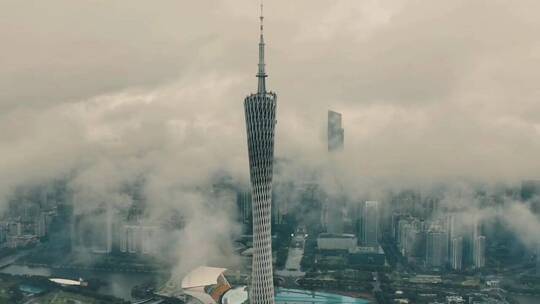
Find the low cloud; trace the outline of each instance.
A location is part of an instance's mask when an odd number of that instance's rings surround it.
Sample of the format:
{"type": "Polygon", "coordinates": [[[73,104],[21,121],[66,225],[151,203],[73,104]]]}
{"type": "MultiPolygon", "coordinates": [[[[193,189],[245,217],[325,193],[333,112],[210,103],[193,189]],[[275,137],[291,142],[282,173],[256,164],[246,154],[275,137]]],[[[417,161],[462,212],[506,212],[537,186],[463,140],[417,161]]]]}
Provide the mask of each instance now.
{"type": "MultiPolygon", "coordinates": [[[[238,232],[232,216],[234,205],[229,197],[210,198],[193,194],[194,189],[211,187],[214,174],[224,171],[236,184],[248,184],[248,167],[242,98],[255,88],[257,45],[257,2],[249,0],[193,1],[86,3],[59,1],[45,4],[7,1],[0,5],[0,37],[3,47],[0,76],[0,201],[4,203],[17,187],[67,178],[79,210],[90,209],[104,202],[120,209],[130,204],[130,198],[122,195],[122,187],[142,179],[150,217],[158,219],[172,209],[187,214],[186,229],[175,237],[187,248],[205,241],[207,255],[200,260],[210,262],[216,254],[230,251],[219,241],[238,232]],[[199,226],[206,221],[216,225],[199,226]]],[[[462,180],[487,183],[510,182],[536,177],[540,167],[540,121],[536,80],[540,69],[537,38],[540,22],[534,13],[537,3],[446,1],[279,1],[266,3],[266,33],[269,87],[278,92],[276,155],[291,162],[276,178],[317,179],[329,193],[343,192],[357,197],[384,196],[385,188],[426,187],[432,184],[462,180]],[[329,158],[325,144],[326,112],[329,108],[344,114],[345,152],[329,158]]],[[[522,207],[509,207],[506,212],[526,219],[531,218],[522,207]]]]}

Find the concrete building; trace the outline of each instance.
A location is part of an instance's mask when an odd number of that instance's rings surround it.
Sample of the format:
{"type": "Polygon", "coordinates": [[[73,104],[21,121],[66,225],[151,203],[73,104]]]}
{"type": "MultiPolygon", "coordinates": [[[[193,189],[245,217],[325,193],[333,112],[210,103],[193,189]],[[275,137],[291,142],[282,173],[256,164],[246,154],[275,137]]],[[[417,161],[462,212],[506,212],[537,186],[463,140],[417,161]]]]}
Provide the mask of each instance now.
{"type": "Polygon", "coordinates": [[[143,226],[141,229],[141,252],[144,254],[153,254],[157,253],[157,248],[158,248],[155,243],[155,239],[159,237],[159,228],[155,226],[143,226]]]}
{"type": "Polygon", "coordinates": [[[47,212],[42,212],[37,216],[35,218],[34,225],[35,231],[35,235],[36,235],[41,238],[41,237],[45,237],[48,233],[48,227],[50,222],[50,218],[51,218],[47,212]]]}
{"type": "Polygon", "coordinates": [[[344,146],[344,130],[342,127],[342,114],[340,113],[329,110],[328,113],[328,151],[330,152],[343,150],[344,146]]]}
{"type": "Polygon", "coordinates": [[[386,259],[385,254],[382,248],[379,246],[377,247],[357,247],[349,251],[348,258],[349,265],[366,265],[373,266],[375,265],[380,266],[384,266],[386,259]]]}
{"type": "Polygon", "coordinates": [[[534,197],[540,195],[540,180],[523,180],[521,184],[521,198],[524,200],[529,200],[534,197]]]}
{"type": "Polygon", "coordinates": [[[421,247],[424,236],[424,231],[421,230],[412,223],[404,226],[402,230],[402,241],[399,248],[403,256],[408,258],[417,257],[421,256],[424,252],[421,247]]]}
{"type": "Polygon", "coordinates": [[[272,204],[271,208],[272,212],[272,221],[271,223],[273,228],[276,225],[282,225],[284,222],[286,211],[286,205],[284,200],[277,200],[276,198],[275,191],[272,195],[272,204]]]}
{"type": "Polygon", "coordinates": [[[461,237],[457,237],[452,239],[451,252],[451,259],[452,269],[458,271],[462,270],[463,262],[463,238],[461,237]]]}
{"type": "Polygon", "coordinates": [[[136,226],[129,225],[125,225],[121,228],[120,241],[120,251],[124,253],[134,253],[136,252],[136,248],[135,233],[136,226]]]}
{"type": "Polygon", "coordinates": [[[157,247],[155,243],[156,238],[159,236],[159,227],[155,226],[135,225],[123,225],[120,234],[119,239],[120,247],[120,251],[124,253],[139,254],[153,254],[157,252],[157,247]]]}
{"type": "Polygon", "coordinates": [[[327,233],[323,233],[318,236],[317,241],[317,246],[319,250],[338,250],[349,251],[355,249],[357,246],[357,237],[352,234],[339,234],[327,233]]]}
{"type": "Polygon", "coordinates": [[[2,244],[6,242],[8,234],[8,228],[6,224],[5,223],[1,223],[0,226],[0,244],[2,244]]]}
{"type": "Polygon", "coordinates": [[[22,235],[18,236],[8,236],[6,242],[6,246],[9,248],[17,248],[26,247],[34,245],[38,243],[38,239],[37,236],[33,235],[22,235]]]}
{"type": "Polygon", "coordinates": [[[447,237],[448,247],[447,245],[448,251],[448,256],[451,257],[452,255],[452,243],[453,241],[457,236],[456,218],[455,214],[447,214],[445,220],[445,229],[447,233],[447,237]]]}
{"type": "Polygon", "coordinates": [[[113,242],[113,227],[112,212],[110,206],[106,205],[90,212],[82,213],[74,216],[73,222],[72,239],[72,245],[74,250],[84,252],[89,252],[99,254],[107,254],[112,252],[113,242]]]}
{"type": "MultiPolygon", "coordinates": [[[[353,201],[349,208],[350,219],[351,217],[352,231],[358,236],[363,236],[364,225],[363,220],[364,206],[365,202],[361,201],[353,201]]],[[[357,245],[361,246],[362,244],[362,237],[359,237],[359,244],[357,245]]]]}
{"type": "Polygon", "coordinates": [[[258,88],[257,92],[246,97],[244,103],[247,134],[253,213],[253,240],[252,281],[250,291],[250,304],[274,304],[274,289],[273,280],[271,227],[272,213],[271,209],[272,203],[272,185],[274,154],[274,139],[276,120],[276,103],[277,95],[266,90],[265,51],[265,45],[263,31],[263,24],[262,7],[261,5],[259,55],[259,60],[257,77],[258,81],[258,88]]]}
{"type": "Polygon", "coordinates": [[[537,276],[540,276],[540,244],[539,242],[536,246],[536,272],[537,276]]]}
{"type": "Polygon", "coordinates": [[[474,268],[477,269],[483,268],[485,265],[485,261],[486,241],[486,237],[481,235],[476,238],[474,244],[474,268]]]}
{"type": "Polygon", "coordinates": [[[364,225],[363,245],[370,247],[377,247],[379,244],[379,202],[375,201],[366,201],[364,208],[364,217],[363,221],[364,225]]]}
{"type": "Polygon", "coordinates": [[[398,220],[398,225],[397,223],[396,228],[397,226],[395,234],[396,236],[396,241],[398,245],[398,247],[402,247],[403,239],[404,235],[404,229],[409,229],[405,227],[408,225],[410,225],[410,220],[407,218],[403,218],[398,220]]]}
{"type": "Polygon", "coordinates": [[[238,219],[244,226],[247,232],[251,232],[252,227],[252,204],[251,193],[244,191],[237,191],[237,201],[238,215],[238,219]]]}
{"type": "Polygon", "coordinates": [[[444,267],[447,261],[447,239],[446,232],[437,228],[432,228],[427,232],[426,255],[426,265],[430,267],[434,267],[438,268],[440,267],[444,267]]]}
{"type": "Polygon", "coordinates": [[[399,234],[399,242],[398,247],[400,251],[403,256],[407,257],[410,255],[411,243],[412,239],[411,235],[414,234],[413,227],[411,223],[404,221],[403,221],[400,227],[399,234]]]}

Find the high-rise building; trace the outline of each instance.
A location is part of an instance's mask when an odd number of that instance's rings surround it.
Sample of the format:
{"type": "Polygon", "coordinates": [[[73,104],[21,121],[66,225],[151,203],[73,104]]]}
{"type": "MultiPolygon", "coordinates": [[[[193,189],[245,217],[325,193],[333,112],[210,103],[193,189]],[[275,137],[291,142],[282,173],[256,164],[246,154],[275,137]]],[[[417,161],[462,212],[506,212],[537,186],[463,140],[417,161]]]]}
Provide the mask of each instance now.
{"type": "Polygon", "coordinates": [[[451,257],[453,253],[452,249],[453,241],[457,236],[456,230],[456,216],[453,214],[448,214],[445,219],[445,223],[446,227],[445,228],[447,233],[448,247],[448,256],[450,256],[451,257]]]}
{"type": "Polygon", "coordinates": [[[244,103],[247,133],[253,212],[253,246],[252,271],[250,291],[250,304],[274,304],[273,272],[272,267],[271,226],[272,185],[274,152],[274,139],[276,120],[276,101],[277,97],[275,93],[267,91],[265,80],[267,76],[265,69],[265,62],[264,57],[265,47],[263,31],[263,17],[261,4],[259,53],[258,76],[258,92],[246,97],[244,103]]]}
{"type": "Polygon", "coordinates": [[[245,232],[250,232],[252,227],[252,206],[251,193],[247,191],[237,191],[237,206],[239,213],[239,221],[244,225],[244,229],[248,231],[245,232]]]}
{"type": "Polygon", "coordinates": [[[35,235],[41,238],[42,237],[46,236],[48,233],[48,215],[46,212],[42,212],[37,216],[36,216],[34,225],[35,231],[35,235]]]}
{"type": "Polygon", "coordinates": [[[364,227],[363,223],[364,203],[364,202],[359,200],[352,203],[350,210],[351,215],[353,224],[353,230],[354,232],[357,236],[359,244],[357,245],[362,245],[362,239],[364,227]]]}
{"type": "Polygon", "coordinates": [[[452,239],[451,254],[452,269],[455,270],[459,271],[462,269],[463,263],[463,238],[461,237],[457,237],[452,239]]]}
{"type": "Polygon", "coordinates": [[[540,180],[526,180],[522,181],[521,188],[521,199],[528,202],[529,205],[532,212],[536,214],[540,214],[540,200],[538,199],[540,196],[540,180]]]}
{"type": "Polygon", "coordinates": [[[119,248],[120,252],[125,253],[128,251],[127,238],[128,240],[128,232],[129,228],[127,226],[123,226],[118,230],[120,230],[118,235],[119,241],[119,248]]]}
{"type": "Polygon", "coordinates": [[[406,226],[410,225],[410,220],[406,218],[402,218],[400,219],[399,219],[397,224],[396,227],[396,231],[395,233],[396,237],[396,241],[398,245],[398,247],[401,247],[404,241],[404,236],[406,233],[402,231],[409,228],[406,226]]]}
{"type": "Polygon", "coordinates": [[[133,254],[137,253],[147,254],[151,254],[156,253],[157,249],[155,244],[155,240],[159,233],[159,227],[155,226],[147,226],[136,224],[131,225],[127,224],[121,227],[120,230],[119,240],[120,246],[120,252],[133,254]]]}
{"type": "Polygon", "coordinates": [[[537,243],[536,246],[536,272],[537,276],[540,276],[540,243],[537,243]]]}
{"type": "Polygon", "coordinates": [[[540,180],[526,180],[521,182],[521,198],[524,200],[529,200],[535,196],[536,196],[540,195],[540,180]]]}
{"type": "Polygon", "coordinates": [[[431,267],[442,267],[446,265],[447,259],[447,239],[446,232],[437,228],[433,229],[433,228],[428,231],[427,235],[426,246],[426,264],[431,267]]]}
{"type": "Polygon", "coordinates": [[[407,258],[418,257],[425,252],[420,249],[424,236],[424,232],[416,227],[414,223],[410,223],[403,226],[401,232],[401,244],[398,246],[403,256],[407,258]]]}
{"type": "Polygon", "coordinates": [[[273,228],[274,226],[275,225],[282,225],[284,222],[286,205],[285,201],[281,199],[277,200],[278,195],[276,195],[277,191],[276,193],[275,189],[272,195],[272,204],[271,208],[272,212],[272,220],[271,224],[273,228]]]}
{"type": "Polygon", "coordinates": [[[363,212],[364,220],[363,219],[364,226],[363,232],[364,232],[363,238],[363,242],[364,246],[369,247],[378,247],[379,231],[379,203],[376,201],[366,201],[364,207],[364,214],[363,212]]]}
{"type": "Polygon", "coordinates": [[[23,229],[22,228],[22,224],[21,222],[17,222],[16,225],[16,229],[17,233],[16,234],[17,236],[21,236],[23,233],[22,234],[23,229]]]}
{"type": "Polygon", "coordinates": [[[410,256],[410,252],[409,251],[411,247],[410,242],[411,240],[410,235],[412,235],[413,226],[409,222],[405,222],[401,227],[400,234],[400,243],[398,244],[401,254],[406,257],[410,256]]]}
{"type": "Polygon", "coordinates": [[[157,238],[159,238],[159,228],[155,226],[145,226],[141,227],[141,252],[144,254],[154,254],[157,252],[157,248],[154,241],[157,238]]]}
{"type": "Polygon", "coordinates": [[[344,146],[344,130],[342,127],[342,114],[340,113],[329,110],[328,113],[328,151],[338,151],[343,150],[344,146]]]}
{"type": "Polygon", "coordinates": [[[74,226],[72,230],[72,248],[77,251],[88,251],[99,254],[108,254],[112,252],[113,242],[113,219],[111,208],[109,205],[103,205],[95,210],[79,214],[74,217],[74,226]]]}
{"type": "Polygon", "coordinates": [[[127,240],[126,244],[127,246],[127,252],[132,253],[137,253],[140,246],[140,227],[138,226],[128,226],[127,228],[126,226],[127,240]]]}
{"type": "Polygon", "coordinates": [[[401,218],[396,225],[394,224],[396,231],[396,237],[397,246],[402,255],[407,258],[425,258],[426,254],[426,233],[423,222],[416,218],[408,216],[401,216],[401,218]]]}
{"type": "Polygon", "coordinates": [[[481,236],[476,237],[474,244],[474,268],[479,269],[479,268],[483,268],[485,265],[485,259],[486,241],[486,237],[481,235],[481,236]]]}
{"type": "Polygon", "coordinates": [[[347,220],[347,216],[346,212],[345,207],[342,202],[335,198],[325,200],[326,226],[326,231],[329,233],[335,233],[339,234],[341,233],[345,233],[345,224],[347,220]]]}

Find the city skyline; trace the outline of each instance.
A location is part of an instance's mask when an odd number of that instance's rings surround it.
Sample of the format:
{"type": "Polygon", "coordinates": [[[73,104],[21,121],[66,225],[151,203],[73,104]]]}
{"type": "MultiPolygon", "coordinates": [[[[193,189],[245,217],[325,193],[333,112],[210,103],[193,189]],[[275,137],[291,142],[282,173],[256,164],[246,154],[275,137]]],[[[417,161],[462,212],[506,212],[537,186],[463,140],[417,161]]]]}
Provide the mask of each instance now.
{"type": "Polygon", "coordinates": [[[0,2],[0,39],[4,48],[0,81],[0,256],[4,258],[0,273],[0,302],[23,303],[51,301],[93,303],[92,297],[107,303],[162,301],[181,304],[197,299],[206,304],[244,304],[249,295],[252,304],[282,304],[312,298],[337,299],[356,304],[420,303],[521,303],[522,295],[536,299],[540,293],[540,108],[538,39],[540,3],[490,1],[340,0],[276,0],[265,4],[254,0],[80,2],[63,0],[48,3],[0,2]]]}

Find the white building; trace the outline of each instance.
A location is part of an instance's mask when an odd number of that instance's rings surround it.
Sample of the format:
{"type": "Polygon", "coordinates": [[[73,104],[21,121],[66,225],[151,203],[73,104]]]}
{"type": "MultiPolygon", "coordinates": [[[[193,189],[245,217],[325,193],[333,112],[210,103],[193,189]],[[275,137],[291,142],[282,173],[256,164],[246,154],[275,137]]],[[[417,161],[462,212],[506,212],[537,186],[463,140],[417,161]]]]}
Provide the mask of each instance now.
{"type": "Polygon", "coordinates": [[[185,276],[182,281],[181,286],[184,292],[198,301],[203,304],[216,304],[231,288],[231,286],[226,279],[223,274],[226,269],[225,268],[203,267],[198,267],[185,276]]]}

